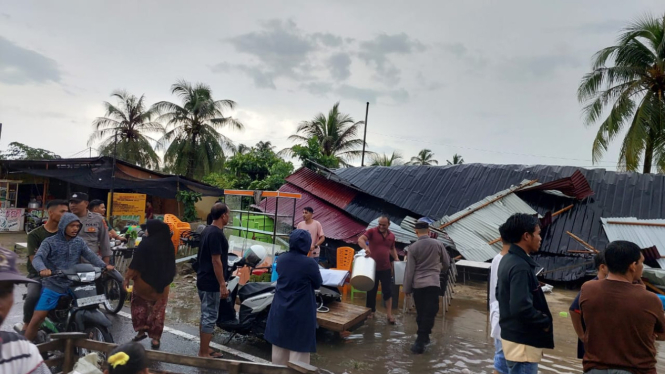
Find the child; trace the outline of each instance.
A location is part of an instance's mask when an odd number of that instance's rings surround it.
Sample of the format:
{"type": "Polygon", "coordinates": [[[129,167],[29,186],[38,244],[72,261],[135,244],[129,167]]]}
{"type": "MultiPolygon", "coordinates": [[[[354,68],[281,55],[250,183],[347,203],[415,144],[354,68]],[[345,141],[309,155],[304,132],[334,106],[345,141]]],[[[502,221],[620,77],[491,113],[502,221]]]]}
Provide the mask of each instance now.
{"type": "MultiPolygon", "coordinates": [[[[82,226],[77,216],[71,213],[66,213],[61,217],[58,227],[58,233],[44,240],[36,253],[32,263],[34,268],[39,272],[41,277],[48,277],[55,271],[68,269],[79,263],[81,256],[95,266],[112,270],[113,266],[107,265],[94,253],[88,248],[84,240],[77,236],[82,226]]],[[[55,308],[60,297],[67,295],[71,280],[60,277],[42,279],[42,292],[29,325],[26,330],[25,337],[31,341],[35,339],[39,326],[43,323],[49,311],[55,308]]]]}
{"type": "Polygon", "coordinates": [[[105,374],[150,374],[147,363],[146,353],[144,347],[138,343],[132,342],[118,347],[111,352],[107,360],[108,366],[104,373],[105,374]]]}

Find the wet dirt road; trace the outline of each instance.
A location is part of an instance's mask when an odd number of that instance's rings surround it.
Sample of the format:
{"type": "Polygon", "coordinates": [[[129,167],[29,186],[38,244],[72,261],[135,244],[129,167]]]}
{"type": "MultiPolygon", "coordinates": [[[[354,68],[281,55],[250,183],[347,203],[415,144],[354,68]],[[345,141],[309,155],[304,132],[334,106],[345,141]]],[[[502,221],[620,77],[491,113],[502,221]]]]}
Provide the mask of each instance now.
{"type": "MultiPolygon", "coordinates": [[[[339,338],[336,334],[325,331],[318,332],[318,352],[312,356],[312,364],[320,368],[322,373],[359,373],[363,374],[406,373],[491,373],[494,348],[489,332],[488,313],[486,307],[486,283],[470,283],[457,286],[455,297],[445,318],[440,314],[437,319],[432,336],[432,341],[424,355],[414,356],[409,349],[415,338],[416,329],[415,314],[401,315],[401,300],[396,326],[387,325],[381,306],[375,320],[369,321],[355,331],[346,339],[339,338]]],[[[199,303],[193,277],[179,275],[172,289],[167,310],[167,324],[173,331],[164,333],[161,351],[195,355],[199,344],[188,337],[198,337],[199,303]]],[[[556,286],[553,293],[546,296],[554,318],[555,349],[548,351],[540,366],[540,373],[581,373],[581,360],[575,359],[577,339],[569,318],[559,316],[559,312],[566,312],[577,291],[568,291],[556,286]]],[[[235,337],[227,346],[262,360],[270,360],[270,345],[266,342],[251,338],[235,337]]],[[[134,335],[130,320],[121,316],[109,316],[114,324],[112,332],[117,344],[129,341],[134,335]]],[[[13,323],[20,321],[22,302],[18,288],[15,305],[10,316],[1,328],[9,329],[13,323]]],[[[665,372],[665,345],[658,343],[658,372],[665,372]]],[[[195,369],[169,366],[154,367],[181,373],[206,373],[195,369]]],[[[217,329],[213,342],[223,344],[230,335],[217,329]]],[[[356,296],[352,303],[364,305],[364,295],[356,296]]],[[[7,237],[0,235],[0,244],[8,248],[7,237]]],[[[239,358],[226,354],[227,358],[239,358]]],[[[149,343],[144,341],[144,346],[149,347],[149,343]]]]}

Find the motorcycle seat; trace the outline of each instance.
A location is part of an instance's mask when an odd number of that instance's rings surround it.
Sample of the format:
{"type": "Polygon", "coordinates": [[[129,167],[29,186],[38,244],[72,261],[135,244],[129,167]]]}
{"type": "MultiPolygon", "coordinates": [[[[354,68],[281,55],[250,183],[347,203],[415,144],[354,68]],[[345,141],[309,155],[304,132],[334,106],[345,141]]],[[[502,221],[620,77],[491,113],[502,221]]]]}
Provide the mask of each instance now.
{"type": "Polygon", "coordinates": [[[274,283],[266,282],[252,282],[248,283],[238,290],[238,296],[241,302],[251,297],[255,296],[259,294],[270,292],[275,290],[275,286],[274,283]]]}

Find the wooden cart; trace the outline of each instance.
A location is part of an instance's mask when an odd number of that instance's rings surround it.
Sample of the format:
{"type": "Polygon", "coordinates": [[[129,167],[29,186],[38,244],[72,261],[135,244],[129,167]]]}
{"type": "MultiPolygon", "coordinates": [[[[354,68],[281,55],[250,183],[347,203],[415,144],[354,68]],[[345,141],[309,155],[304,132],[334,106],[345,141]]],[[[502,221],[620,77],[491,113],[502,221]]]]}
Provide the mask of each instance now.
{"type": "MultiPolygon", "coordinates": [[[[250,374],[302,374],[316,373],[318,369],[310,365],[299,362],[289,362],[287,366],[283,366],[225,359],[212,359],[158,351],[146,350],[147,357],[150,362],[157,362],[225,372],[231,374],[245,373],[250,374]]],[[[44,361],[50,367],[55,366],[62,367],[62,373],[70,373],[78,359],[76,347],[99,352],[108,353],[117,347],[117,344],[112,344],[86,339],[86,335],[82,333],[59,333],[50,335],[51,341],[37,346],[42,354],[55,351],[64,352],[62,356],[44,361]]],[[[168,372],[158,372],[152,371],[153,373],[168,374],[176,374],[168,372]]]]}

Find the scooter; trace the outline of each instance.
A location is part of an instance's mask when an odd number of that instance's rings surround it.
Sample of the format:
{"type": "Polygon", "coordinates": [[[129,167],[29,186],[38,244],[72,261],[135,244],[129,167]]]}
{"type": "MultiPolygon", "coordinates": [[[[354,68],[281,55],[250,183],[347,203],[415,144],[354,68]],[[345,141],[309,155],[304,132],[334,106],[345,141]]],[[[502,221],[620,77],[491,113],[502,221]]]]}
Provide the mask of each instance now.
{"type": "MultiPolygon", "coordinates": [[[[227,286],[229,297],[221,301],[217,326],[232,334],[224,344],[228,344],[237,334],[244,335],[252,335],[263,340],[269,313],[274,297],[276,282],[255,282],[249,283],[239,288],[239,276],[230,276],[227,286]],[[240,309],[237,315],[235,310],[236,297],[240,300],[240,309]]],[[[239,258],[236,254],[229,254],[228,261],[228,274],[232,274],[235,270],[244,266],[249,266],[253,269],[265,260],[266,251],[260,244],[250,247],[243,258],[239,258]]],[[[325,305],[332,301],[341,301],[341,295],[338,288],[323,286],[315,292],[319,312],[327,312],[328,308],[325,305]]]]}
{"type": "Polygon", "coordinates": [[[63,332],[82,332],[86,334],[88,339],[109,343],[113,343],[113,338],[109,330],[112,325],[111,321],[99,310],[99,304],[103,304],[106,300],[104,293],[96,286],[95,281],[101,277],[103,270],[88,263],[84,264],[78,264],[67,270],[57,271],[52,275],[43,279],[55,277],[66,278],[72,282],[69,288],[68,295],[60,297],[56,308],[50,311],[38,332],[36,343],[42,343],[48,341],[48,334],[63,332]]]}

